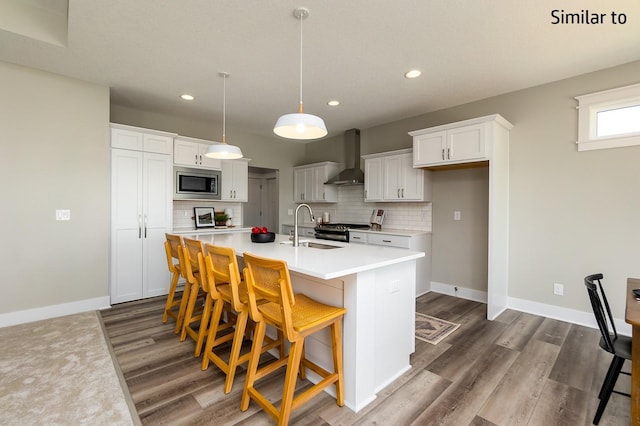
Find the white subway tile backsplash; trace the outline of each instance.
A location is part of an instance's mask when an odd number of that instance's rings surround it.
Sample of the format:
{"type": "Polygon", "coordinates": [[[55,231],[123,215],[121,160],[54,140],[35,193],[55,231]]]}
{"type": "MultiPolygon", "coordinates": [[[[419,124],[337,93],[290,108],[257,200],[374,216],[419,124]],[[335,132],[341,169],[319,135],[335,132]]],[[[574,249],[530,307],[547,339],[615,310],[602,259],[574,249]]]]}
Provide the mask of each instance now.
{"type": "Polygon", "coordinates": [[[330,212],[331,222],[362,223],[369,224],[373,209],[384,209],[385,213],[383,228],[431,231],[432,217],[432,202],[400,202],[376,203],[364,202],[364,188],[361,184],[356,186],[338,186],[338,204],[310,204],[316,216],[320,215],[324,212],[330,212]]]}
{"type": "Polygon", "coordinates": [[[232,224],[235,226],[242,226],[242,216],[243,218],[242,204],[239,203],[212,201],[174,200],[173,205],[173,229],[195,229],[194,211],[194,207],[213,207],[216,212],[225,210],[226,209],[233,209],[232,224]]]}

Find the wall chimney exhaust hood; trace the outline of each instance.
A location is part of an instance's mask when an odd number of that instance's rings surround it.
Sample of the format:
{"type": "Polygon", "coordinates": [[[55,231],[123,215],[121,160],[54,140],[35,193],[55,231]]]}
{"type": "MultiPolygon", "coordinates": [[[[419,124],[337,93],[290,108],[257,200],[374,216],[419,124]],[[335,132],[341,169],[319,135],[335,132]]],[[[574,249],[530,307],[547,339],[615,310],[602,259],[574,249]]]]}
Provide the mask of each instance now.
{"type": "Polygon", "coordinates": [[[344,135],[345,163],[346,169],[341,172],[327,181],[325,184],[342,185],[360,185],[364,184],[364,174],[360,168],[360,129],[351,129],[346,131],[344,135]]]}

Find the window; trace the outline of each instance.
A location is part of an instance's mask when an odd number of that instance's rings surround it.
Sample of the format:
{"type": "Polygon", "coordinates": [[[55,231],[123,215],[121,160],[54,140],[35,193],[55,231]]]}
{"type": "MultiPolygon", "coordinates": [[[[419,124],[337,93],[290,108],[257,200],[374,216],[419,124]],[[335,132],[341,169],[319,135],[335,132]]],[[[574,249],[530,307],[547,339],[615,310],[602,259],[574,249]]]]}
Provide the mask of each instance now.
{"type": "Polygon", "coordinates": [[[575,97],[578,101],[578,151],[582,151],[640,145],[640,84],[636,84],[619,88],[575,97]]]}

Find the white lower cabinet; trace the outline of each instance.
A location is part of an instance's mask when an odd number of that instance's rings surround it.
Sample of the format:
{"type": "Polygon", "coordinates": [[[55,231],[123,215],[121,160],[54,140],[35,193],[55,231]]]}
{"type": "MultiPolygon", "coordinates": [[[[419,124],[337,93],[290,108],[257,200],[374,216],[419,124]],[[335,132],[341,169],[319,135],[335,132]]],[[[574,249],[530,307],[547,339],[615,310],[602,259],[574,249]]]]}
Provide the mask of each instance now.
{"type": "Polygon", "coordinates": [[[167,294],[170,280],[164,247],[165,233],[172,230],[172,156],[168,155],[122,149],[112,149],[111,182],[111,239],[110,262],[110,295],[112,304],[167,294]]]}
{"type": "Polygon", "coordinates": [[[425,252],[425,257],[416,260],[416,297],[430,291],[431,287],[431,234],[399,231],[386,233],[383,231],[349,231],[349,238],[350,243],[375,245],[402,248],[425,252]]]}

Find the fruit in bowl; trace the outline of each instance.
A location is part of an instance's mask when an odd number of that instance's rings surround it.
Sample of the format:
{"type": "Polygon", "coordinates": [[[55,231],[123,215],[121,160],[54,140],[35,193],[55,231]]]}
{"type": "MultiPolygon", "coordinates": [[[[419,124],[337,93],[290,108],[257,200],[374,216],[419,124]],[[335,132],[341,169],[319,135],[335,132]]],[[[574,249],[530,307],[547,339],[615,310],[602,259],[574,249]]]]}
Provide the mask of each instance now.
{"type": "Polygon", "coordinates": [[[252,227],[251,232],[251,242],[261,243],[272,242],[275,240],[275,233],[271,232],[270,233],[266,227],[252,227]]]}

